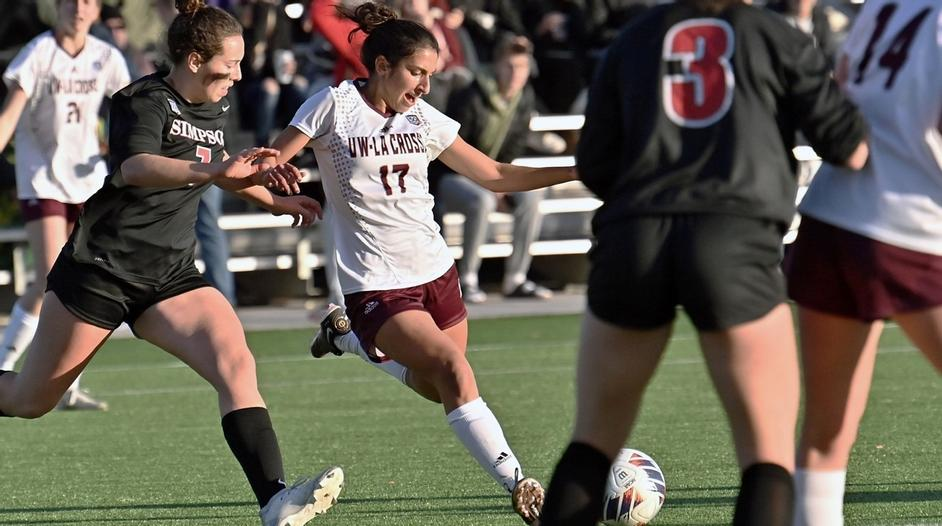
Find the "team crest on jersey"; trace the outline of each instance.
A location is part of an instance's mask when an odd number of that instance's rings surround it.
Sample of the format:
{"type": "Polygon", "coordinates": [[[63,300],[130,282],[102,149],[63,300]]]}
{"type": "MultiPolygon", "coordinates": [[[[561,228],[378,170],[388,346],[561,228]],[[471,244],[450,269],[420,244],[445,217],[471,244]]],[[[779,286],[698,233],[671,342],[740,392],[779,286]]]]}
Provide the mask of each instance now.
{"type": "Polygon", "coordinates": [[[101,61],[94,61],[92,64],[92,68],[96,71],[101,71],[99,70],[103,69],[103,65],[101,61]]]}
{"type": "Polygon", "coordinates": [[[176,103],[176,101],[170,98],[167,99],[171,111],[178,115],[182,115],[182,114],[176,103]]]}
{"type": "Polygon", "coordinates": [[[416,126],[418,126],[422,123],[418,116],[410,114],[409,113],[406,117],[407,121],[412,124],[416,126]]]}

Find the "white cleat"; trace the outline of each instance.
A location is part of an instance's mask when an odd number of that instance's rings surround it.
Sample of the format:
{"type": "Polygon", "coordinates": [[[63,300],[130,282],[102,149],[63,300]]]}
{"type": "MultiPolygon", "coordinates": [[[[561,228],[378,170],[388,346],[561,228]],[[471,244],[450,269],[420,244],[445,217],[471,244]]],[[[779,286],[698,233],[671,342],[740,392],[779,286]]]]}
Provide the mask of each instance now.
{"type": "Polygon", "coordinates": [[[87,391],[76,389],[75,390],[67,391],[56,405],[56,409],[61,410],[78,410],[107,411],[110,405],[105,401],[99,400],[91,396],[87,391]]]}
{"type": "Polygon", "coordinates": [[[263,526],[301,526],[307,523],[317,515],[323,514],[336,503],[344,484],[344,473],[340,467],[331,467],[326,470],[316,477],[311,479],[302,480],[278,492],[260,511],[260,515],[263,526]]]}

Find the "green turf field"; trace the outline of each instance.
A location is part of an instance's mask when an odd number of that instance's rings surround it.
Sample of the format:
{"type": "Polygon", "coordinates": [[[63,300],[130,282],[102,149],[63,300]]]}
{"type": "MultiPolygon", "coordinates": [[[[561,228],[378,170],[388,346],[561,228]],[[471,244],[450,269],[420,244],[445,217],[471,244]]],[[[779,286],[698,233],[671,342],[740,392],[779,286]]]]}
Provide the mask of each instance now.
{"type": "MultiPolygon", "coordinates": [[[[258,525],[254,499],[222,436],[214,393],[200,378],[159,350],[139,341],[115,340],[105,346],[84,377],[85,386],[111,403],[111,412],[98,414],[53,413],[37,421],[2,420],[0,427],[0,524],[163,525],[258,525]]],[[[310,331],[252,332],[248,339],[257,356],[260,384],[279,434],[288,478],[311,474],[330,464],[343,465],[348,482],[340,504],[311,524],[334,525],[444,525],[509,526],[523,523],[510,511],[509,499],[463,450],[445,422],[440,407],[427,402],[354,357],[310,359],[305,351],[310,331]]],[[[942,524],[942,381],[893,326],[884,335],[870,404],[848,478],[847,525],[942,524]]],[[[649,452],[664,469],[668,486],[667,502],[654,525],[716,525],[729,523],[738,479],[724,419],[688,325],[678,324],[675,337],[649,392],[631,446],[649,452]]],[[[546,480],[567,439],[573,408],[573,368],[578,317],[472,321],[470,357],[485,399],[501,421],[509,440],[530,475],[546,480]]]]}

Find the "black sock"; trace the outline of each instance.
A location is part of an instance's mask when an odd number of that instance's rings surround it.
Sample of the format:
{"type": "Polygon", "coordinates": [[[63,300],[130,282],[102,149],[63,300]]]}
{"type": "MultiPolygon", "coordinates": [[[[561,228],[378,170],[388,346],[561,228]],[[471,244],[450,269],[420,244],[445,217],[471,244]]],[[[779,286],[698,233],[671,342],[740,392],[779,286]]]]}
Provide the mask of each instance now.
{"type": "MultiPolygon", "coordinates": [[[[0,411],[0,417],[10,417],[10,415],[5,414],[1,409],[0,411]]],[[[10,371],[8,371],[4,370],[0,370],[0,376],[10,371]]]]}
{"type": "Polygon", "coordinates": [[[790,526],[792,522],[794,498],[794,488],[792,475],[782,466],[769,463],[752,464],[743,472],[740,491],[737,499],[733,523],[734,526],[790,526]]]}
{"type": "Polygon", "coordinates": [[[278,443],[267,409],[260,407],[235,410],[223,416],[222,425],[225,438],[234,455],[240,463],[261,508],[279,491],[285,487],[282,459],[278,443]]]}
{"type": "Polygon", "coordinates": [[[540,522],[541,526],[595,526],[601,517],[607,473],[611,466],[612,460],[595,448],[586,444],[573,442],[567,448],[557,465],[549,486],[545,504],[542,511],[540,522]]]}

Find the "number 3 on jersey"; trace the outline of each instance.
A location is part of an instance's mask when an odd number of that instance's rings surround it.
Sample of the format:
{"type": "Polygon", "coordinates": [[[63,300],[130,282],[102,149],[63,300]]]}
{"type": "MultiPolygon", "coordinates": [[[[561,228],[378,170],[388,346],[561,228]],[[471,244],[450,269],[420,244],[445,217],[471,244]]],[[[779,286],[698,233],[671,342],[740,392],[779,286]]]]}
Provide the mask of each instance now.
{"type": "Polygon", "coordinates": [[[662,79],[662,99],[665,112],[672,122],[682,127],[699,128],[710,126],[725,116],[731,106],[735,84],[735,80],[730,62],[734,48],[734,34],[731,26],[724,20],[709,18],[687,20],[675,25],[666,34],[663,47],[662,58],[667,64],[668,72],[662,79]]]}

